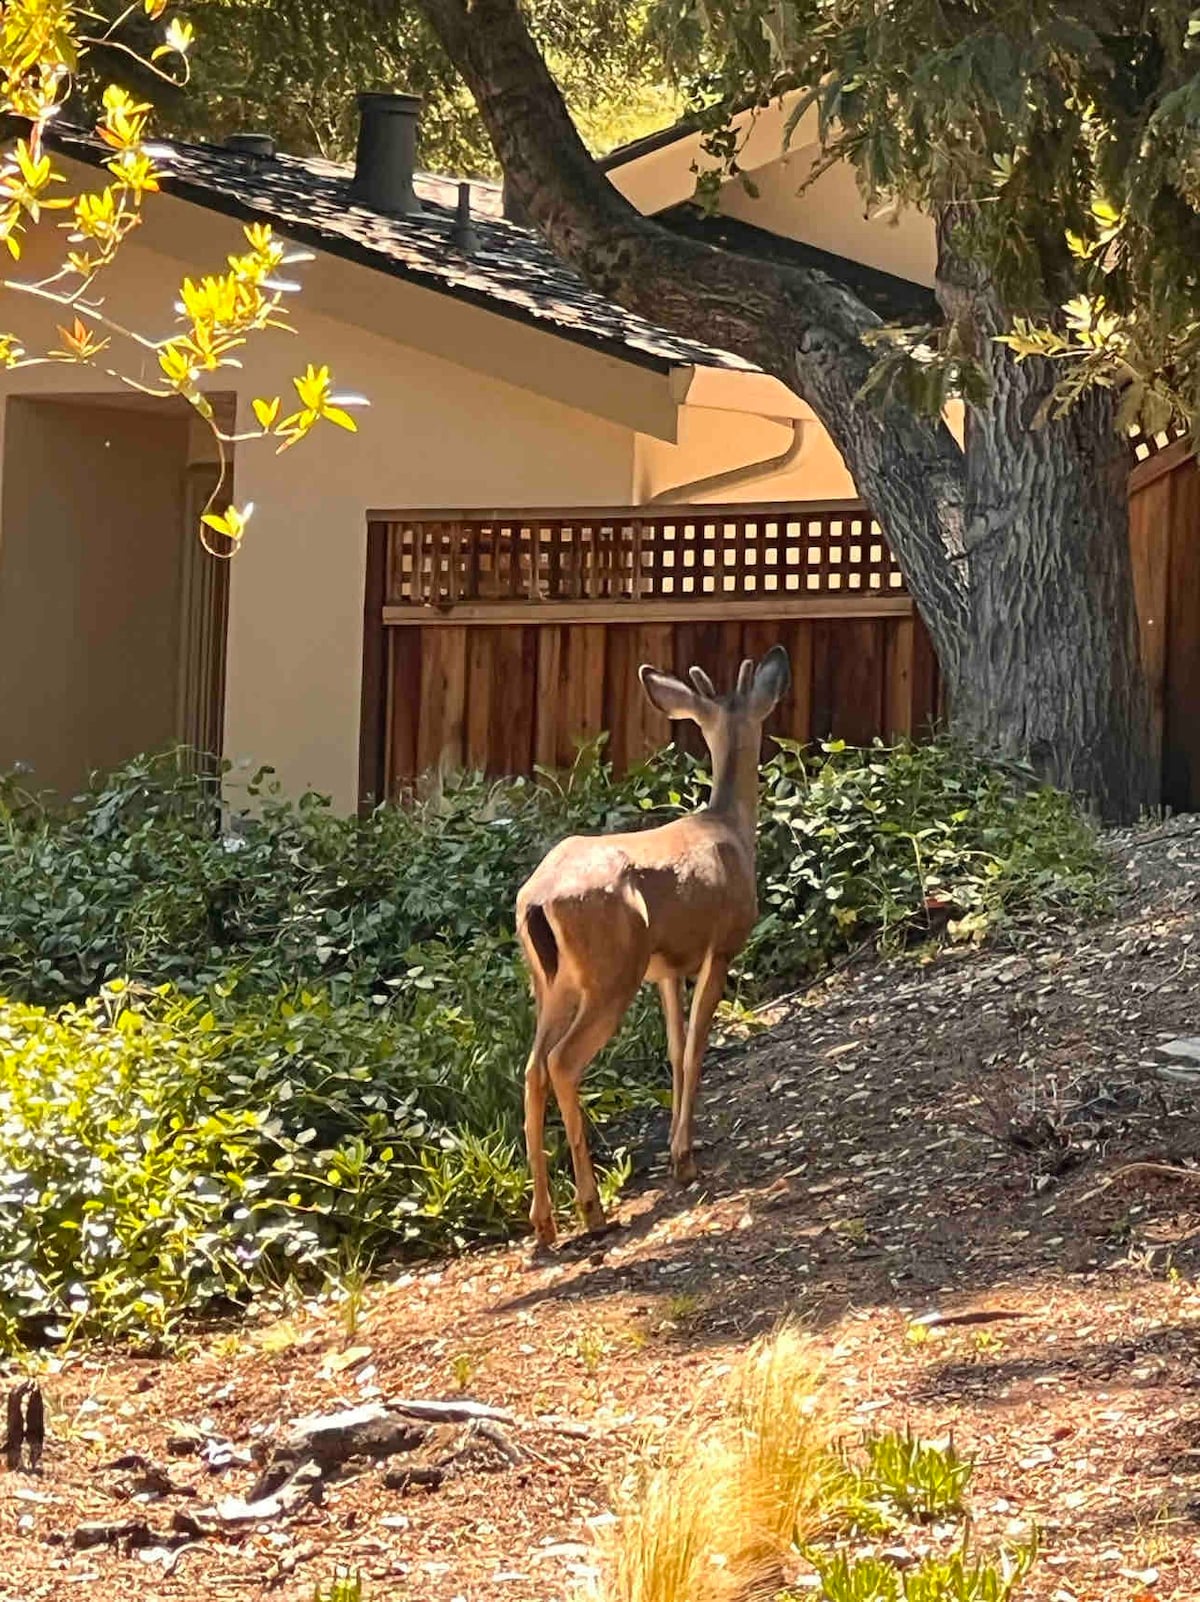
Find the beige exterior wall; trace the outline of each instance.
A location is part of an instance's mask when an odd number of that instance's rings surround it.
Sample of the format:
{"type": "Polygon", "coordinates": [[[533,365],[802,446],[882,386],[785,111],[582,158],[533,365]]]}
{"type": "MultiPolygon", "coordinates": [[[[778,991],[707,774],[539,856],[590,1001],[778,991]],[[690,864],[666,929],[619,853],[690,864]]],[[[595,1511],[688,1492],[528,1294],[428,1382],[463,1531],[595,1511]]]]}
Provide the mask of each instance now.
{"type": "Polygon", "coordinates": [[[182,492],[187,460],[187,418],[18,399],[6,406],[0,549],[0,770],[25,761],[34,766],[34,783],[69,795],[80,789],[91,769],[112,767],[139,752],[168,744],[175,734],[179,588],[183,542],[182,492]]]}
{"type": "Polygon", "coordinates": [[[785,470],[760,474],[734,487],[691,488],[695,480],[746,465],[782,456],[793,443],[793,430],[789,423],[712,409],[684,407],[680,415],[678,444],[670,445],[642,435],[638,440],[634,500],[641,502],[660,497],[694,502],[721,502],[783,500],[829,501],[855,497],[855,486],[828,434],[814,417],[800,422],[802,433],[800,453],[785,470]]]}
{"type": "Polygon", "coordinates": [[[913,210],[870,216],[851,167],[843,163],[831,167],[801,192],[819,152],[815,144],[783,154],[777,150],[773,159],[753,172],[754,196],[738,181],[723,185],[721,196],[721,212],[748,224],[793,239],[922,285],[933,286],[936,265],[936,241],[932,221],[913,210]]]}
{"type": "MultiPolygon", "coordinates": [[[[720,212],[773,233],[789,237],[924,285],[931,285],[937,256],[931,220],[913,211],[869,217],[852,168],[845,162],[832,167],[803,192],[799,193],[818,155],[815,108],[809,111],[787,139],[786,123],[798,96],[792,93],[778,103],[734,119],[740,136],[739,165],[754,185],[754,195],[738,180],[724,182],[721,189],[720,212]]],[[[645,214],[653,214],[693,197],[697,173],[714,165],[702,150],[700,136],[691,134],[614,169],[609,176],[614,185],[645,214]]]]}

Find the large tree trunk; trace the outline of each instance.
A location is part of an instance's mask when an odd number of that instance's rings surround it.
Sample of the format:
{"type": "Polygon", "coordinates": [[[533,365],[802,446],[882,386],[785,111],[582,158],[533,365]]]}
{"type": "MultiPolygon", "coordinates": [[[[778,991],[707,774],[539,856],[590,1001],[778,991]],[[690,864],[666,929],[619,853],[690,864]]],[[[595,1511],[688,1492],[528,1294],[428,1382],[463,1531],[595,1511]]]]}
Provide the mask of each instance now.
{"type": "Polygon", "coordinates": [[[965,648],[957,664],[945,666],[953,728],[981,748],[1028,761],[1050,781],[1087,798],[1109,820],[1127,820],[1158,798],[1157,777],[1150,772],[1148,706],[1141,663],[1129,541],[1127,478],[1131,459],[1115,427],[1115,401],[1110,391],[1092,390],[1063,417],[1048,415],[1057,373],[1044,359],[1017,360],[994,336],[1007,330],[1007,318],[984,274],[954,253],[952,219],[943,216],[939,230],[938,298],[970,341],[988,379],[987,401],[967,417],[964,544],[970,619],[965,648]]]}
{"type": "Polygon", "coordinates": [[[949,685],[954,727],[982,748],[1027,759],[1050,781],[1089,798],[1105,818],[1126,821],[1158,797],[1149,761],[1148,720],[1134,605],[1125,482],[1130,462],[1113,426],[1111,397],[1100,392],[1084,398],[1065,419],[1036,430],[1014,425],[1038,398],[1034,383],[1020,383],[999,393],[985,416],[972,419],[968,467],[967,527],[971,613],[968,646],[949,685]]]}
{"type": "Polygon", "coordinates": [[[847,290],[823,275],[706,247],[638,215],[593,163],[521,18],[518,0],[416,0],[474,95],[517,203],[562,258],[613,301],[687,337],[744,355],[794,388],[824,424],[892,544],[934,643],[948,686],[953,727],[992,751],[1031,761],[1045,777],[1084,794],[1110,819],[1129,819],[1152,793],[1128,546],[1123,454],[1105,397],[1091,397],[1065,420],[1034,427],[1050,379],[1037,363],[1017,364],[991,337],[1004,326],[986,283],[946,258],[939,293],[947,310],[973,323],[994,384],[988,402],[971,418],[965,456],[941,423],[923,421],[895,403],[881,412],[859,398],[872,361],[861,335],[879,320],[847,290]]]}

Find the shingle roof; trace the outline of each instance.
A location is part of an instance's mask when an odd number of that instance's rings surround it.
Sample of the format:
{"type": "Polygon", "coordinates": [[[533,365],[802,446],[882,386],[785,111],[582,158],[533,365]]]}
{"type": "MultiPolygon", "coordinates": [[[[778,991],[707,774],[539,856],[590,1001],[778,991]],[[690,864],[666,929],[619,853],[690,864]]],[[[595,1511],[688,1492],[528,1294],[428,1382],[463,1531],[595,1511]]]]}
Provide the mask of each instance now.
{"type": "MultiPolygon", "coordinates": [[[[479,247],[467,257],[450,240],[458,184],[443,179],[418,177],[416,187],[425,209],[421,218],[397,218],[367,209],[350,199],[351,169],[319,159],[282,155],[266,158],[204,145],[155,142],[166,192],[244,221],[269,221],[296,241],[394,275],[657,371],[691,364],[752,372],[758,369],[740,357],[678,337],[613,304],[588,288],[535,234],[498,215],[500,194],[495,184],[472,184],[472,211],[479,247]]],[[[59,124],[51,142],[66,155],[100,166],[110,153],[94,136],[59,124]]]]}
{"type": "Polygon", "coordinates": [[[655,220],[672,230],[743,255],[757,256],[784,265],[818,271],[842,284],[885,321],[906,324],[938,323],[940,314],[934,292],[921,284],[733,218],[705,213],[697,204],[686,202],[657,214],[655,220]]]}

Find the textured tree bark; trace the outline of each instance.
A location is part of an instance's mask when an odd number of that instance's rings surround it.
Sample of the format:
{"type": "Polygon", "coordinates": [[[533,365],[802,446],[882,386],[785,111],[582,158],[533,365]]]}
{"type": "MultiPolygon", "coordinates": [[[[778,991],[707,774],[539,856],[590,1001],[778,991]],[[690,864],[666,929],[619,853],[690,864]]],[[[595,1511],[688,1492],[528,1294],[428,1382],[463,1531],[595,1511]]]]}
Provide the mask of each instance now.
{"type": "Polygon", "coordinates": [[[949,685],[954,728],[983,748],[1029,760],[1051,782],[1089,797],[1105,818],[1127,821],[1158,796],[1149,763],[1148,712],[1140,658],[1128,534],[1127,457],[1113,426],[1112,397],[1098,392],[1080,402],[1065,419],[1032,431],[1025,422],[1045,393],[1033,373],[1013,373],[1009,367],[986,414],[971,419],[966,523],[971,621],[967,648],[949,685]]]}
{"type": "Polygon", "coordinates": [[[854,295],[822,274],[719,250],[681,237],[637,213],[599,171],[583,143],[513,0],[416,0],[476,99],[515,200],[553,249],[602,295],[680,334],[746,357],[788,384],[811,406],[844,457],[858,488],[886,530],[934,643],[948,687],[953,727],[996,752],[1031,761],[1047,778],[1087,795],[1111,819],[1128,819],[1150,795],[1145,698],[1142,689],[1128,545],[1123,455],[1104,396],[1088,399],[1065,421],[1034,427],[1050,378],[1038,363],[1017,364],[990,338],[1003,324],[986,286],[943,251],[938,291],[947,312],[972,322],[994,386],[988,402],[971,419],[965,454],[940,422],[925,422],[897,404],[881,410],[859,399],[872,359],[861,338],[878,320],[854,295]]]}
{"type": "Polygon", "coordinates": [[[956,260],[945,218],[940,233],[938,292],[944,310],[970,332],[988,380],[988,403],[971,411],[968,421],[964,539],[970,614],[967,648],[947,680],[954,729],[983,748],[1030,762],[1046,779],[1087,797],[1108,820],[1125,821],[1157,798],[1157,778],[1150,770],[1149,712],[1141,661],[1129,539],[1127,480],[1130,460],[1116,428],[1112,393],[1093,390],[1059,420],[1042,417],[1057,377],[1048,362],[1018,361],[994,339],[1007,322],[991,287],[971,264],[956,260]]]}

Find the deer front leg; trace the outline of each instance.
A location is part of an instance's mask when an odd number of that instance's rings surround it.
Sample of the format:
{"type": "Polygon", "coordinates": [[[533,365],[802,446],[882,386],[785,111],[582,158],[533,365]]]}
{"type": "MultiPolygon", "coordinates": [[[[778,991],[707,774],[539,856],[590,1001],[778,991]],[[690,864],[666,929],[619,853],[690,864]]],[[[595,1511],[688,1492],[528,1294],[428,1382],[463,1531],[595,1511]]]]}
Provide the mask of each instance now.
{"type": "Polygon", "coordinates": [[[695,985],[684,1053],[682,1094],[675,1116],[671,1147],[672,1162],[676,1181],[685,1184],[696,1178],[696,1168],[693,1156],[693,1124],[695,1103],[713,1015],[724,990],[729,964],[726,959],[710,951],[701,969],[695,985]]]}
{"type": "Polygon", "coordinates": [[[658,985],[666,1026],[669,1058],[672,1070],[672,1104],[671,1139],[674,1140],[683,1091],[683,1073],[686,1038],[681,979],[675,976],[660,980],[658,985]]]}

